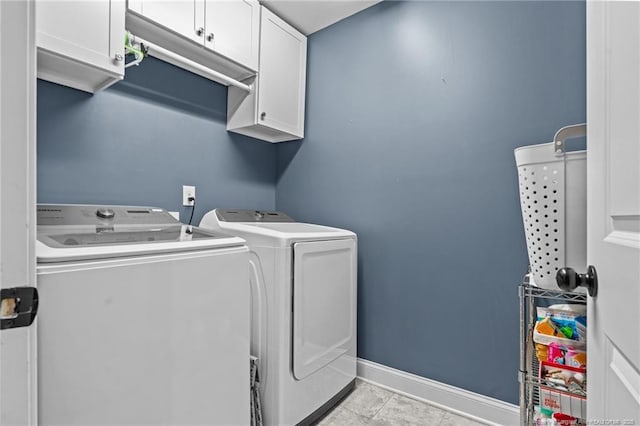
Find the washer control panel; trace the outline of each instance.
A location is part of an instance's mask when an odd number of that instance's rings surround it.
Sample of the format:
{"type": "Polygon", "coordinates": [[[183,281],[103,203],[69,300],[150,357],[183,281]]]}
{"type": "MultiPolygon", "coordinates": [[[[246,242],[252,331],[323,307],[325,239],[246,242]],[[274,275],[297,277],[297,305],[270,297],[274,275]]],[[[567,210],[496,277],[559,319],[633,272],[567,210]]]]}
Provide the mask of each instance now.
{"type": "Polygon", "coordinates": [[[180,223],[164,209],[151,207],[110,206],[88,205],[55,205],[39,204],[37,207],[37,226],[70,225],[76,226],[93,225],[99,226],[104,225],[144,225],[155,224],[162,225],[176,224],[180,223]]]}
{"type": "Polygon", "coordinates": [[[225,222],[262,222],[260,223],[269,222],[296,222],[290,217],[283,212],[256,210],[222,209],[216,209],[216,214],[219,220],[225,222]]]}

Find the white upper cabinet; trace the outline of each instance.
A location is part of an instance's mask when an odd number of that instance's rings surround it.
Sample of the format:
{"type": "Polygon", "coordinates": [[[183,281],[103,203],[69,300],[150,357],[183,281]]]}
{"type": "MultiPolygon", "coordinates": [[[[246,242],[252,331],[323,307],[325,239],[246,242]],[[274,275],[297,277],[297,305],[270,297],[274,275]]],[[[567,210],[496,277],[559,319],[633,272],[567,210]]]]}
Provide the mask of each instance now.
{"type": "Polygon", "coordinates": [[[127,28],[136,35],[205,65],[218,70],[234,78],[245,78],[256,73],[258,66],[259,28],[260,7],[257,0],[176,0],[172,1],[156,0],[130,0],[128,5],[127,28]],[[183,43],[185,39],[192,40],[194,44],[183,43]],[[210,55],[212,50],[217,56],[210,55]]]}
{"type": "Polygon", "coordinates": [[[254,70],[258,70],[259,27],[260,23],[260,7],[256,1],[244,0],[207,0],[205,8],[205,46],[254,70]]]}
{"type": "Polygon", "coordinates": [[[260,120],[266,125],[301,138],[304,136],[304,122],[307,48],[307,38],[267,9],[264,9],[262,18],[261,49],[261,66],[259,75],[260,85],[260,95],[258,100],[260,120]]]}
{"type": "Polygon", "coordinates": [[[204,41],[204,0],[163,1],[153,0],[140,0],[138,1],[129,1],[129,9],[134,10],[149,19],[185,37],[201,43],[204,41]]]}
{"type": "Polygon", "coordinates": [[[92,93],[105,88],[122,79],[124,75],[125,0],[90,0],[74,1],[36,0],[36,41],[38,52],[38,78],[46,80],[92,93]]]}
{"type": "Polygon", "coordinates": [[[304,138],[305,95],[306,77],[307,42],[306,37],[267,9],[262,6],[261,21],[260,54],[260,68],[254,90],[249,94],[233,87],[229,87],[228,102],[228,116],[227,129],[231,131],[271,142],[280,142],[304,138]]]}

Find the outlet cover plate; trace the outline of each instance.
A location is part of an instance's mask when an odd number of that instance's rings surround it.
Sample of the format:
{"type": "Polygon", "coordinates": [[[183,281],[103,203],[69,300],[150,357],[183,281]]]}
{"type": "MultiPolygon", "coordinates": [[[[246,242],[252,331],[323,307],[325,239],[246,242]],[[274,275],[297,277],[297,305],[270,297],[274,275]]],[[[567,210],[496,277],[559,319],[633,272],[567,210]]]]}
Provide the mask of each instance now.
{"type": "Polygon", "coordinates": [[[195,198],[195,186],[193,186],[183,185],[183,206],[192,206],[194,205],[194,201],[190,201],[189,198],[191,197],[195,198]]]}

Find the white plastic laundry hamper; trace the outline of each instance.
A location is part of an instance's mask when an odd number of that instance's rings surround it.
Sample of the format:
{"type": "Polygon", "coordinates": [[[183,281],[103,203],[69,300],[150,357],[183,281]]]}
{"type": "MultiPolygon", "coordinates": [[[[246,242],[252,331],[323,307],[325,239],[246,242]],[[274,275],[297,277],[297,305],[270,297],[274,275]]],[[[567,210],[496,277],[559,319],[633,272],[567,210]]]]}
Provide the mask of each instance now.
{"type": "MultiPolygon", "coordinates": [[[[558,269],[567,266],[579,271],[586,271],[586,151],[565,152],[565,140],[586,135],[586,124],[566,126],[559,130],[554,137],[554,142],[521,147],[514,150],[518,172],[520,200],[531,272],[530,276],[531,284],[548,289],[558,289],[555,278],[558,269]]],[[[584,288],[579,287],[576,292],[584,292],[584,288]]]]}

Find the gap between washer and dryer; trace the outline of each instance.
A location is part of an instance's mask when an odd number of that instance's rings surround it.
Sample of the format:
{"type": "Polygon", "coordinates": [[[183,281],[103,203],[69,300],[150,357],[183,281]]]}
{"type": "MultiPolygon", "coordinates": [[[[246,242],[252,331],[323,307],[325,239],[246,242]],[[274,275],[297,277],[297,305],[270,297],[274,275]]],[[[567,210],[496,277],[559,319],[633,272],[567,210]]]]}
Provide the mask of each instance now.
{"type": "Polygon", "coordinates": [[[458,415],[420,401],[403,396],[360,379],[356,379],[356,388],[314,425],[317,426],[359,426],[363,425],[380,426],[399,426],[403,425],[412,426],[418,425],[423,426],[480,426],[484,424],[458,415]]]}

